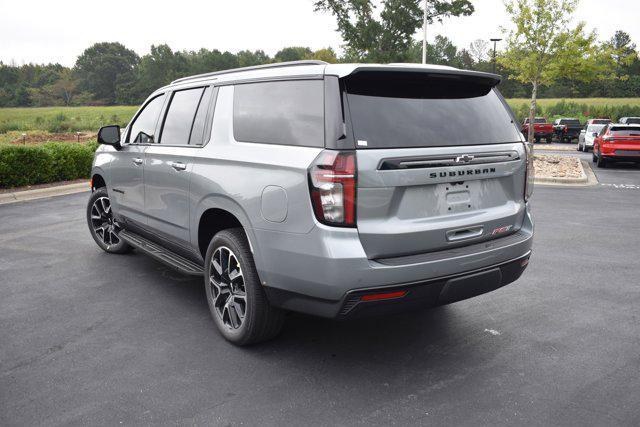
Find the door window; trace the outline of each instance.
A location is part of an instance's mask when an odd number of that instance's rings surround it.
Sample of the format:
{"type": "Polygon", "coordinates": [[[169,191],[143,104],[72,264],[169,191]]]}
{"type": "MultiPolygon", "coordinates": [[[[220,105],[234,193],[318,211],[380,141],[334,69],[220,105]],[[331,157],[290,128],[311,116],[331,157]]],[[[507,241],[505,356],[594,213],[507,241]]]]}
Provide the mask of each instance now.
{"type": "Polygon", "coordinates": [[[163,94],[154,98],[146,104],[134,120],[130,127],[129,137],[128,141],[132,143],[145,144],[154,142],[154,134],[158,118],[163,105],[165,95],[163,94]]]}
{"type": "Polygon", "coordinates": [[[161,143],[169,145],[188,145],[197,110],[201,100],[205,88],[197,88],[173,92],[170,104],[167,111],[162,132],[161,143]]]}

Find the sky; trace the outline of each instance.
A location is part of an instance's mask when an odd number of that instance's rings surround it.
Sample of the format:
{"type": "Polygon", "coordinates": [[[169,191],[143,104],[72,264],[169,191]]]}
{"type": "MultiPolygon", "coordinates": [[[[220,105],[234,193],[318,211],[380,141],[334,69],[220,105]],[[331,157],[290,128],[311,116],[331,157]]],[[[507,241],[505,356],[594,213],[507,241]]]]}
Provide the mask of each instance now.
{"type": "MultiPolygon", "coordinates": [[[[141,55],[148,53],[151,45],[165,43],[175,50],[197,50],[202,47],[236,52],[245,49],[253,50],[262,49],[271,56],[284,46],[308,46],[314,50],[329,46],[339,51],[342,42],[333,17],[327,13],[313,12],[313,0],[181,0],[177,1],[111,0],[107,2],[87,0],[0,0],[0,61],[19,64],[57,62],[71,67],[78,55],[93,43],[104,41],[118,41],[141,55]]],[[[428,28],[428,39],[432,40],[438,34],[447,36],[459,47],[467,47],[474,39],[501,36],[500,27],[509,27],[509,20],[504,11],[503,0],[473,0],[476,11],[471,17],[449,18],[442,24],[435,23],[428,28]]],[[[640,0],[582,0],[576,14],[577,20],[586,21],[588,29],[596,29],[601,40],[610,38],[616,30],[623,30],[629,33],[636,44],[640,45],[640,26],[638,20],[640,0]]]]}

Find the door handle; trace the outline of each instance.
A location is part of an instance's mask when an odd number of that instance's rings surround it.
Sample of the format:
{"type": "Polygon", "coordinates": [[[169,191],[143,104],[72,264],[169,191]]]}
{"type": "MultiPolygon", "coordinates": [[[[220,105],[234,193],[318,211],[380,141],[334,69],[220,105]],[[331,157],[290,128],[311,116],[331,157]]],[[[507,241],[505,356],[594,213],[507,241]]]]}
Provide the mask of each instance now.
{"type": "Polygon", "coordinates": [[[132,160],[134,164],[138,165],[138,166],[143,164],[143,159],[141,158],[135,158],[132,160]]]}
{"type": "Polygon", "coordinates": [[[172,168],[178,171],[182,171],[186,170],[187,165],[181,162],[172,162],[171,165],[172,168]]]}

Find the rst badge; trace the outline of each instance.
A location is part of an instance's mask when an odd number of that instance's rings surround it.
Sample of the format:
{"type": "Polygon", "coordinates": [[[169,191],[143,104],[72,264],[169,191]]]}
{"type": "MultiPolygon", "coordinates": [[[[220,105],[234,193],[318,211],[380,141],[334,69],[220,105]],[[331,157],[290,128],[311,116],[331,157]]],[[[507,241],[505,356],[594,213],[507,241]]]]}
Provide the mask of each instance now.
{"type": "Polygon", "coordinates": [[[508,225],[506,226],[498,227],[491,232],[491,235],[503,234],[511,230],[513,227],[512,225],[508,225]]]}

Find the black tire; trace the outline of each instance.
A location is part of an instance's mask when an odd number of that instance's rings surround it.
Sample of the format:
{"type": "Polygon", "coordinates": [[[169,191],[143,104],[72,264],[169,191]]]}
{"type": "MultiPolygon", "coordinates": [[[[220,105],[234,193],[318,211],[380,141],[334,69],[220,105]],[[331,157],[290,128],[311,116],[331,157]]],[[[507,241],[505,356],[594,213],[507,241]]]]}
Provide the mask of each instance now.
{"type": "Polygon", "coordinates": [[[577,151],[582,152],[583,150],[582,146],[581,146],[579,142],[577,146],[577,151]]]}
{"type": "Polygon", "coordinates": [[[540,143],[541,139],[540,137],[534,137],[535,143],[540,143]]]}
{"type": "Polygon", "coordinates": [[[606,168],[607,166],[607,160],[603,157],[601,153],[599,151],[597,158],[596,164],[598,168],[606,168]]]}
{"type": "Polygon", "coordinates": [[[211,314],[218,329],[224,338],[236,345],[242,346],[265,341],[274,338],[281,331],[284,320],[284,311],[271,306],[264,291],[256,270],[250,248],[243,229],[234,228],[221,231],[212,238],[205,257],[205,289],[211,314]],[[241,318],[242,310],[244,304],[244,314],[241,318]],[[225,257],[227,263],[225,268],[224,261],[225,257]]]}
{"type": "Polygon", "coordinates": [[[88,226],[91,234],[94,240],[102,250],[108,253],[117,254],[121,254],[129,252],[132,248],[123,240],[119,238],[118,234],[121,229],[116,221],[114,221],[110,201],[106,187],[101,187],[94,191],[88,201],[86,214],[88,226]]]}
{"type": "Polygon", "coordinates": [[[547,137],[546,140],[547,143],[552,143],[553,138],[551,137],[547,137]]]}

